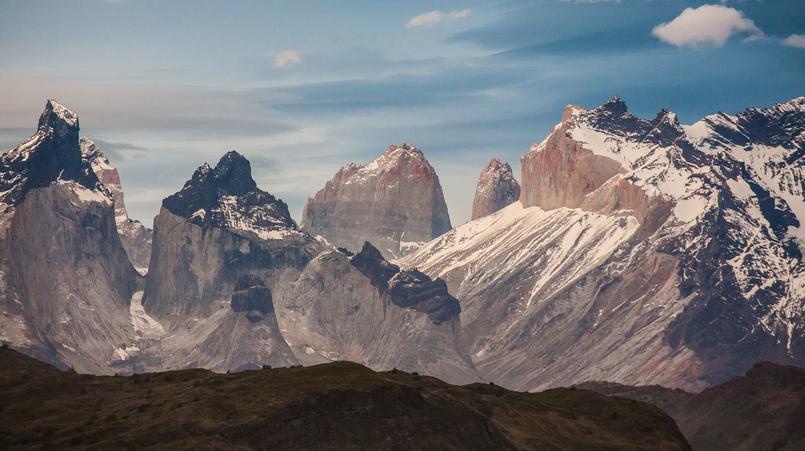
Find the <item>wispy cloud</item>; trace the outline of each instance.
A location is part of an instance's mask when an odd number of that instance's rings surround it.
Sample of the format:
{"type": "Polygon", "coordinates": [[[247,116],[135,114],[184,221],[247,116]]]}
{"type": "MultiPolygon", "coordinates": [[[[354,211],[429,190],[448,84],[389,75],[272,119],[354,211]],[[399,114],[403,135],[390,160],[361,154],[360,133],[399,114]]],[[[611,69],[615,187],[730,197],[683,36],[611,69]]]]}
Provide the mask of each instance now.
{"type": "Polygon", "coordinates": [[[805,35],[801,34],[792,34],[786,38],[782,41],[783,45],[796,48],[805,49],[805,35]]]}
{"type": "Polygon", "coordinates": [[[678,16],[669,22],[659,24],[653,28],[652,35],[665,42],[678,47],[694,47],[708,45],[721,48],[733,35],[747,35],[746,40],[755,40],[764,37],[764,33],[755,24],[752,20],[744,16],[742,12],[730,7],[719,5],[703,5],[697,8],[687,8],[678,16]]]}
{"type": "Polygon", "coordinates": [[[431,27],[442,22],[445,22],[465,18],[471,15],[472,11],[469,9],[461,9],[447,12],[436,10],[421,14],[413,17],[409,19],[405,26],[406,28],[427,27],[431,27]]]}
{"type": "Polygon", "coordinates": [[[300,53],[295,50],[284,50],[277,54],[274,60],[274,67],[279,68],[289,68],[301,63],[302,59],[300,53]]]}

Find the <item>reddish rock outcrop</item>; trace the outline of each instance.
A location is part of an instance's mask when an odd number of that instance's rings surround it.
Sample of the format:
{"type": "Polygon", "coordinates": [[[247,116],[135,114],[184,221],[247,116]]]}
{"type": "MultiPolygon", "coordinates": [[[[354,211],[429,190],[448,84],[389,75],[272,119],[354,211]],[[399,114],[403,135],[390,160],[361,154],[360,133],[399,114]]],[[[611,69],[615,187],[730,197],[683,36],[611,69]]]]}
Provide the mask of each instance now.
{"type": "Polygon", "coordinates": [[[560,125],[541,143],[533,145],[528,153],[521,158],[522,178],[522,189],[520,199],[525,207],[538,206],[547,210],[562,207],[576,208],[580,205],[586,195],[595,190],[615,175],[625,171],[618,162],[603,156],[594,154],[591,150],[584,148],[584,144],[575,140],[568,135],[567,130],[572,127],[572,112],[579,107],[567,106],[564,111],[560,125]]]}
{"type": "Polygon", "coordinates": [[[449,216],[438,176],[420,149],[403,142],[400,146],[392,145],[377,159],[367,164],[350,164],[340,169],[313,198],[308,199],[303,213],[302,228],[314,235],[321,235],[334,245],[357,252],[366,240],[376,246],[386,258],[395,258],[406,254],[423,243],[442,234],[451,229],[449,216]]]}
{"type": "Polygon", "coordinates": [[[477,185],[473,204],[472,219],[476,219],[493,213],[505,207],[518,200],[520,196],[520,186],[517,181],[513,178],[512,169],[510,165],[495,158],[494,157],[481,173],[477,185]]]}

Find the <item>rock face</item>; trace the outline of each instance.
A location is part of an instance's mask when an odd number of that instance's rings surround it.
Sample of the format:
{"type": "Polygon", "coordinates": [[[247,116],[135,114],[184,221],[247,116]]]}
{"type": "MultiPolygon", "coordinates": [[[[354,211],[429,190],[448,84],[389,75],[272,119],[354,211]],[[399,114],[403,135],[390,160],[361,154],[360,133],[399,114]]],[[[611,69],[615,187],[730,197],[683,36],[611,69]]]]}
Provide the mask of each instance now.
{"type": "Polygon", "coordinates": [[[336,250],[325,252],[311,262],[290,289],[275,292],[283,334],[303,363],[308,364],[337,360],[348,360],[363,363],[375,369],[399,369],[422,372],[455,383],[468,383],[480,379],[468,355],[461,334],[459,302],[449,294],[443,280],[433,280],[418,271],[403,271],[385,260],[377,249],[367,242],[358,254],[351,256],[336,250]]]}
{"type": "Polygon", "coordinates": [[[800,246],[804,214],[802,188],[805,99],[801,98],[766,109],[752,109],[734,116],[719,113],[691,126],[681,126],[673,113],[663,110],[651,121],[629,114],[622,99],[616,98],[591,111],[570,105],[551,134],[522,157],[522,200],[496,213],[460,226],[401,260],[401,267],[415,267],[447,282],[449,291],[462,301],[462,319],[472,358],[485,378],[523,390],[594,380],[700,389],[740,374],[758,360],[805,365],[805,277],[800,246]]]}
{"type": "Polygon", "coordinates": [[[423,243],[436,237],[451,229],[450,220],[437,174],[419,149],[403,142],[400,146],[392,145],[377,159],[369,163],[360,165],[352,163],[340,169],[313,198],[308,199],[303,213],[302,228],[314,235],[320,235],[335,245],[357,252],[366,240],[376,246],[386,258],[395,258],[404,255],[423,243]]]}
{"type": "Polygon", "coordinates": [[[37,131],[29,140],[0,157],[0,304],[0,338],[28,353],[63,367],[68,366],[87,372],[107,372],[120,344],[130,342],[133,336],[129,320],[129,299],[138,287],[139,277],[126,255],[116,229],[113,196],[98,179],[90,164],[82,158],[77,114],[50,99],[40,119],[37,131]]]}
{"type": "Polygon", "coordinates": [[[130,218],[126,209],[122,187],[117,169],[111,165],[107,157],[93,141],[85,137],[81,137],[80,142],[83,159],[88,163],[99,180],[111,193],[115,204],[115,217],[118,233],[130,260],[140,274],[144,275],[147,271],[150,258],[152,235],[152,231],[146,227],[139,221],[130,218]]]}
{"type": "Polygon", "coordinates": [[[323,249],[320,244],[296,228],[285,203],[257,187],[252,177],[249,162],[236,151],[226,153],[214,168],[206,164],[198,168],[181,190],[163,201],[163,207],[155,220],[154,242],[148,276],[142,303],[146,313],[158,321],[170,336],[161,341],[162,352],[156,349],[157,367],[199,366],[221,371],[269,365],[297,364],[296,359],[281,334],[273,306],[272,288],[295,279],[308,262],[323,249]]]}
{"type": "Polygon", "coordinates": [[[476,219],[494,213],[518,200],[520,196],[520,186],[517,181],[513,178],[511,165],[493,158],[480,175],[474,196],[472,215],[471,219],[476,219]]]}
{"type": "Polygon", "coordinates": [[[447,292],[446,284],[417,271],[400,271],[368,243],[358,255],[342,252],[298,229],[285,203],[257,187],[248,161],[234,150],[224,155],[214,168],[204,163],[179,191],[165,199],[154,224],[153,246],[145,281],[132,266],[147,254],[148,230],[127,217],[118,172],[92,140],[80,139],[76,114],[50,100],[33,137],[0,158],[0,341],[59,366],[95,373],[126,372],[201,367],[224,371],[351,359],[379,369],[399,368],[423,372],[461,383],[480,379],[462,341],[459,302],[447,292]]]}
{"type": "Polygon", "coordinates": [[[347,359],[378,369],[398,368],[435,375],[450,381],[468,382],[480,379],[462,343],[458,301],[447,293],[446,284],[415,271],[402,271],[382,258],[378,250],[367,243],[359,254],[352,256],[329,247],[297,228],[282,201],[256,187],[248,161],[235,151],[227,153],[213,169],[206,164],[200,167],[180,191],[164,200],[162,210],[156,219],[152,258],[142,303],[146,317],[157,322],[164,332],[142,338],[138,346],[142,350],[133,360],[145,370],[199,366],[221,371],[258,367],[264,365],[314,364],[347,359]]]}

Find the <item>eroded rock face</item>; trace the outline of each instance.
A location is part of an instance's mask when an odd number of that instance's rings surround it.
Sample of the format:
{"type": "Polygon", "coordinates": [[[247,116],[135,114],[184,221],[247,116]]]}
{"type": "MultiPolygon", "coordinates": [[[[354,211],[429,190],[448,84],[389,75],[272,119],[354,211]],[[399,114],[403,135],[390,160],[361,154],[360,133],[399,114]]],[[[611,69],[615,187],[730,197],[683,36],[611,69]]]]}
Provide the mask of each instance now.
{"type": "Polygon", "coordinates": [[[520,186],[513,176],[511,167],[508,163],[502,162],[497,159],[492,159],[486,167],[481,173],[477,186],[473,203],[472,219],[476,219],[493,213],[505,207],[518,200],[520,196],[520,186]]]}
{"type": "Polygon", "coordinates": [[[37,132],[29,140],[0,156],[0,209],[0,337],[26,352],[61,366],[71,366],[78,371],[108,373],[120,345],[132,342],[133,334],[129,321],[129,299],[138,288],[139,277],[127,258],[116,229],[113,196],[98,179],[88,162],[82,159],[77,114],[50,99],[41,117],[37,132]]]}
{"type": "Polygon", "coordinates": [[[799,241],[802,231],[803,199],[802,127],[805,103],[801,98],[766,109],[752,109],[734,116],[719,113],[691,126],[681,126],[673,113],[662,109],[653,120],[639,118],[629,113],[621,99],[615,98],[595,110],[569,106],[550,135],[522,157],[522,204],[513,204],[496,213],[462,225],[399,261],[402,268],[413,267],[446,281],[450,292],[462,300],[462,321],[472,357],[484,377],[509,386],[528,390],[589,380],[607,380],[633,384],[659,384],[696,390],[740,374],[760,359],[803,365],[805,318],[805,277],[799,241]]]}
{"type": "Polygon", "coordinates": [[[108,158],[93,141],[81,136],[80,142],[82,157],[90,166],[101,183],[111,192],[115,207],[115,219],[119,235],[130,260],[140,274],[144,275],[147,271],[150,258],[152,235],[152,230],[146,227],[139,221],[130,218],[126,209],[123,192],[117,168],[111,165],[108,158]]]}
{"type": "Polygon", "coordinates": [[[321,235],[333,244],[354,251],[358,251],[366,240],[378,248],[385,257],[396,258],[409,252],[421,244],[448,231],[452,227],[437,174],[419,149],[403,142],[400,146],[392,145],[377,159],[367,164],[350,164],[340,169],[333,178],[312,198],[308,199],[303,213],[302,228],[314,235],[321,235]]]}
{"type": "Polygon", "coordinates": [[[433,280],[419,271],[403,271],[383,258],[378,250],[366,242],[360,252],[353,256],[334,250],[323,253],[310,263],[289,290],[274,291],[283,333],[302,363],[311,364],[334,360],[358,361],[376,369],[397,368],[431,375],[456,383],[466,383],[479,380],[479,376],[466,351],[461,332],[459,302],[449,294],[443,280],[433,280]]]}

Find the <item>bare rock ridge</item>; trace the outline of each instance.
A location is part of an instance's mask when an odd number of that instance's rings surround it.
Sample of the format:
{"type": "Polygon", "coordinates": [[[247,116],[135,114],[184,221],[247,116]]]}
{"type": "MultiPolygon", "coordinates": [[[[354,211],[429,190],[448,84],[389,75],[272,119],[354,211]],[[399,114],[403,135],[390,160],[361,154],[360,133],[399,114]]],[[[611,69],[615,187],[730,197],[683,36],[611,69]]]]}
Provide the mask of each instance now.
{"type": "Polygon", "coordinates": [[[805,365],[805,267],[802,256],[805,197],[802,193],[805,100],[800,98],[765,109],[751,109],[737,115],[717,114],[689,126],[680,125],[675,114],[663,109],[651,120],[633,116],[617,96],[594,110],[569,105],[554,130],[523,157],[520,202],[452,230],[399,261],[401,268],[415,267],[447,282],[449,292],[461,300],[462,322],[473,360],[485,377],[514,388],[530,390],[593,379],[633,384],[656,384],[697,390],[741,374],[758,360],[805,365]]]}
{"type": "Polygon", "coordinates": [[[335,245],[354,251],[359,250],[365,241],[372,242],[386,258],[397,258],[451,229],[450,220],[438,176],[420,149],[403,142],[400,146],[392,145],[378,158],[367,164],[350,164],[340,169],[313,198],[309,198],[303,211],[302,228],[314,235],[320,235],[335,245]]]}
{"type": "Polygon", "coordinates": [[[106,362],[112,361],[120,343],[130,342],[132,335],[129,322],[129,299],[139,286],[139,276],[128,259],[117,232],[112,194],[98,179],[89,162],[83,159],[79,142],[78,115],[53,100],[48,100],[36,132],[30,139],[0,157],[0,207],[0,340],[11,342],[21,350],[62,367],[69,366],[84,372],[110,372],[106,362]]]}
{"type": "Polygon", "coordinates": [[[481,173],[478,182],[473,203],[472,215],[471,219],[476,219],[493,213],[519,200],[520,194],[520,186],[514,178],[512,174],[512,169],[510,165],[497,159],[493,158],[481,173]]]}
{"type": "Polygon", "coordinates": [[[152,236],[152,231],[140,222],[129,217],[124,200],[124,196],[117,168],[111,165],[108,158],[96,143],[85,137],[81,137],[80,142],[82,157],[90,166],[101,183],[111,192],[115,207],[115,218],[118,231],[122,243],[132,263],[141,275],[147,272],[150,256],[152,236]]]}

